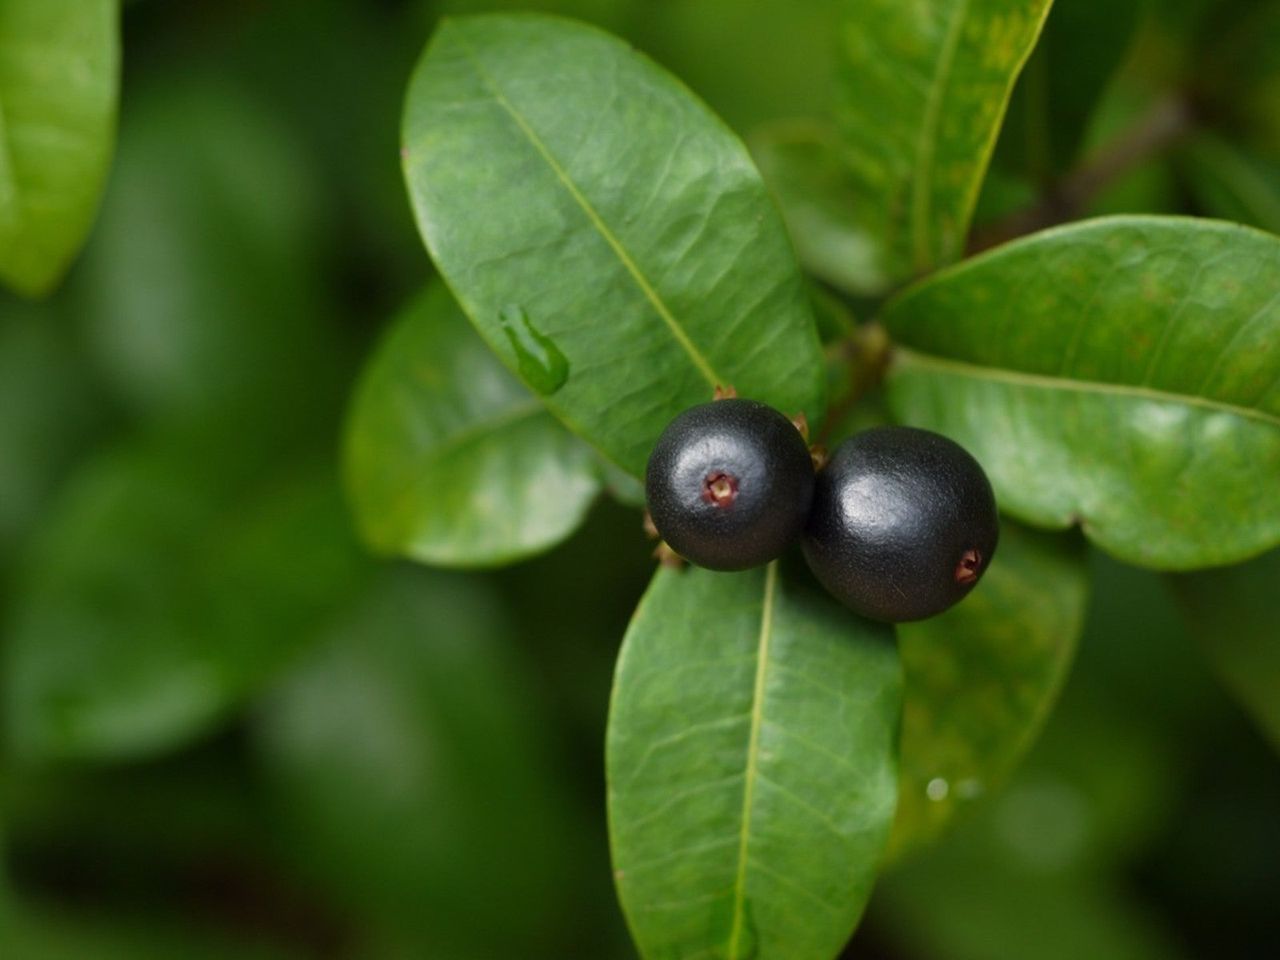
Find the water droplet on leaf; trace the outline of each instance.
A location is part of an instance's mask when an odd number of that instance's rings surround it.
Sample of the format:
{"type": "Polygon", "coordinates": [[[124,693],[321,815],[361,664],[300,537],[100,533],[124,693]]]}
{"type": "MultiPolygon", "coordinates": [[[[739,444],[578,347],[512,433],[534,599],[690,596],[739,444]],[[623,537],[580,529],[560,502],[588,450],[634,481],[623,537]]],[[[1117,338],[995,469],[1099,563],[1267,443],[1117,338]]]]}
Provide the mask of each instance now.
{"type": "Polygon", "coordinates": [[[927,783],[926,790],[926,795],[931,801],[940,802],[946,799],[950,792],[950,788],[948,782],[942,778],[934,778],[927,783]]]}
{"type": "Polygon", "coordinates": [[[516,305],[508,305],[500,311],[500,323],[516,355],[518,370],[521,376],[534,390],[543,395],[549,395],[560,389],[569,378],[569,361],[551,339],[536,329],[524,309],[516,305]]]}

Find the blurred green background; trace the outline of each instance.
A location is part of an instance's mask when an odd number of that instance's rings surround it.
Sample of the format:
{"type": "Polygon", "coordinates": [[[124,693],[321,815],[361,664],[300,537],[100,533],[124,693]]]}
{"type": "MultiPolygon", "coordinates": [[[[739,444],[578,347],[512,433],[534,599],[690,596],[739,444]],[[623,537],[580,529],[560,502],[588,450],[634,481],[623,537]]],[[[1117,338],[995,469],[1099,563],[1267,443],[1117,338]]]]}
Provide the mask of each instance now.
{"type": "MultiPolygon", "coordinates": [[[[603,801],[602,740],[613,656],[652,563],[637,513],[602,499],[581,531],[554,553],[500,572],[461,575],[372,558],[357,542],[339,484],[340,431],[354,378],[388,320],[431,276],[400,182],[398,131],[402,89],[434,21],[443,13],[532,7],[582,17],[622,34],[684,79],[745,136],[776,119],[826,115],[832,103],[831,0],[547,0],[522,3],[343,0],[137,0],[126,5],[119,150],[94,235],[65,285],[44,304],[0,298],[0,629],[4,735],[0,787],[0,958],[86,958],[623,958],[633,956],[611,888],[603,801]]],[[[933,959],[1266,958],[1280,941],[1280,769],[1273,746],[1223,691],[1208,662],[1216,628],[1171,581],[1093,556],[1091,615],[1064,698],[1019,776],[938,844],[887,871],[849,957],[933,959]]],[[[1186,135],[1119,171],[1083,212],[1179,212],[1224,216],[1280,230],[1280,4],[1258,0],[1154,0],[1116,13],[1088,0],[1060,0],[1026,82],[1049,82],[1056,130],[1102,144],[1176,89],[1195,110],[1186,135]]],[[[1020,90],[981,210],[993,220],[1030,201],[1066,160],[1028,150],[1020,90]]],[[[1259,568],[1259,597],[1280,579],[1274,556],[1259,568]]]]}

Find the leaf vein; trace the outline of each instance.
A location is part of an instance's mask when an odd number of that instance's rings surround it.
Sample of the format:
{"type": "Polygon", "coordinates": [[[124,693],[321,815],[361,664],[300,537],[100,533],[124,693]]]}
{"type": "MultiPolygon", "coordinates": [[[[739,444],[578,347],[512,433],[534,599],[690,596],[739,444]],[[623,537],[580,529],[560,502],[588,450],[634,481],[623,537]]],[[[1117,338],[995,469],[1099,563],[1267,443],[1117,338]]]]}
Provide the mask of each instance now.
{"type": "Polygon", "coordinates": [[[1155,347],[1152,351],[1141,381],[1142,386],[1149,385],[1166,350],[1168,342],[1173,336],[1185,312],[1193,301],[1195,293],[1206,270],[1229,256],[1231,254],[1220,254],[1199,263],[1178,306],[1171,312],[1164,325],[1155,347]]]}
{"type": "Polygon", "coordinates": [[[812,804],[789,788],[761,772],[758,776],[761,783],[766,783],[776,792],[789,800],[800,809],[810,814],[814,819],[825,827],[843,843],[847,838],[845,831],[823,811],[812,804]]]}
{"type": "Polygon", "coordinates": [[[794,890],[837,916],[845,916],[845,909],[833,903],[791,878],[753,859],[752,864],[754,868],[794,890]]]}
{"type": "Polygon", "coordinates": [[[840,701],[847,697],[845,692],[796,668],[783,664],[775,664],[775,670],[795,678],[825,693],[830,694],[840,701]]]}
{"type": "Polygon", "coordinates": [[[770,724],[771,728],[780,732],[789,739],[815,752],[824,756],[833,762],[853,772],[860,772],[860,768],[856,767],[848,758],[831,750],[808,737],[797,733],[779,724],[770,724]]]}
{"type": "Polygon", "coordinates": [[[620,240],[524,117],[504,94],[465,39],[461,42],[466,56],[480,80],[489,91],[495,101],[517,126],[606,243],[612,250],[651,306],[668,328],[708,384],[714,387],[725,383],[706,359],[649,281],[620,240]]]}
{"type": "Polygon", "coordinates": [[[745,884],[749,853],[749,843],[755,782],[758,772],[760,737],[773,623],[773,609],[778,573],[778,562],[773,560],[767,567],[760,629],[757,647],[757,660],[752,709],[752,716],[744,781],[737,873],[734,889],[734,906],[727,960],[737,960],[745,918],[745,884]]]}
{"type": "Polygon", "coordinates": [[[995,368],[921,353],[902,347],[896,347],[896,363],[938,369],[974,379],[982,379],[1028,387],[1109,396],[1126,396],[1158,402],[1185,404],[1261,422],[1280,429],[1280,417],[1258,410],[1204,397],[1174,393],[1150,387],[1088,381],[995,368]]]}
{"type": "MultiPolygon", "coordinates": [[[[680,858],[694,854],[707,852],[736,842],[736,837],[728,836],[687,846],[632,864],[622,864],[620,868],[623,876],[633,875],[680,858]]],[[[716,895],[723,896],[726,891],[716,895]]]]}
{"type": "Polygon", "coordinates": [[[742,774],[736,772],[710,781],[706,781],[683,789],[668,797],[663,803],[649,811],[646,815],[631,822],[632,829],[637,829],[663,816],[673,807],[685,800],[721,786],[724,786],[742,778],[742,774]]]}
{"type": "MultiPolygon", "coordinates": [[[[1211,367],[1198,388],[1200,392],[1206,391],[1237,342],[1257,321],[1266,317],[1273,308],[1280,304],[1280,290],[1274,295],[1243,323],[1239,324],[1226,343],[1220,349],[1214,363],[1211,367]]],[[[1266,395],[1265,392],[1257,398],[1259,405],[1266,395]]]]}
{"type": "Polygon", "coordinates": [[[751,715],[748,711],[738,714],[695,723],[672,735],[656,740],[649,744],[641,756],[635,761],[631,773],[631,780],[637,780],[644,768],[656,753],[681,743],[693,736],[731,726],[749,720],[751,715]]]}

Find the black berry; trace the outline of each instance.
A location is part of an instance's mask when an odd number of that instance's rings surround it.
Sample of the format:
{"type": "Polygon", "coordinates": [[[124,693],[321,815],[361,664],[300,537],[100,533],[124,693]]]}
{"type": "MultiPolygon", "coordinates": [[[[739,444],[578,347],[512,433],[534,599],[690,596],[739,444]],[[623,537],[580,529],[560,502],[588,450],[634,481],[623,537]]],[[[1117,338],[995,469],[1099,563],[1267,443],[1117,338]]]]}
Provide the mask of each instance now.
{"type": "Polygon", "coordinates": [[[717,570],[744,570],[773,560],[801,535],[812,499],[815,478],[808,448],[797,427],[780,412],[762,403],[741,399],[725,399],[690,408],[672,420],[659,439],[647,464],[646,495],[649,512],[658,533],[675,552],[696,565],[717,570]]]}
{"type": "Polygon", "coordinates": [[[818,475],[812,509],[802,545],[811,571],[838,600],[862,615],[887,622],[919,620],[941,613],[965,597],[989,566],[998,541],[998,514],[991,486],[979,463],[961,445],[927,430],[885,426],[864,432],[842,443],[818,475]]]}

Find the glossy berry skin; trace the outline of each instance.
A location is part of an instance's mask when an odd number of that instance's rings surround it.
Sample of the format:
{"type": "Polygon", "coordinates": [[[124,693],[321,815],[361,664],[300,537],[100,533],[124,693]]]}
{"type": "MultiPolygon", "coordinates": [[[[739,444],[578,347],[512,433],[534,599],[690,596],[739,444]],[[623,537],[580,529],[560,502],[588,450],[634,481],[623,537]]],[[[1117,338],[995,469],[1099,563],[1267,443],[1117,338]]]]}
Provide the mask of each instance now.
{"type": "Polygon", "coordinates": [[[804,554],[813,573],[832,595],[856,612],[873,619],[889,622],[917,621],[941,613],[965,597],[989,566],[998,542],[998,514],[990,482],[978,462],[958,444],[931,431],[902,427],[881,427],[858,434],[841,444],[818,475],[813,505],[803,542],[804,554]]]}
{"type": "Polygon", "coordinates": [[[678,415],[663,432],[651,454],[646,473],[646,502],[655,527],[668,546],[691,563],[718,571],[744,570],[773,560],[801,536],[814,491],[814,473],[808,447],[795,425],[780,412],[762,403],[743,399],[724,399],[691,408],[678,415]]]}

